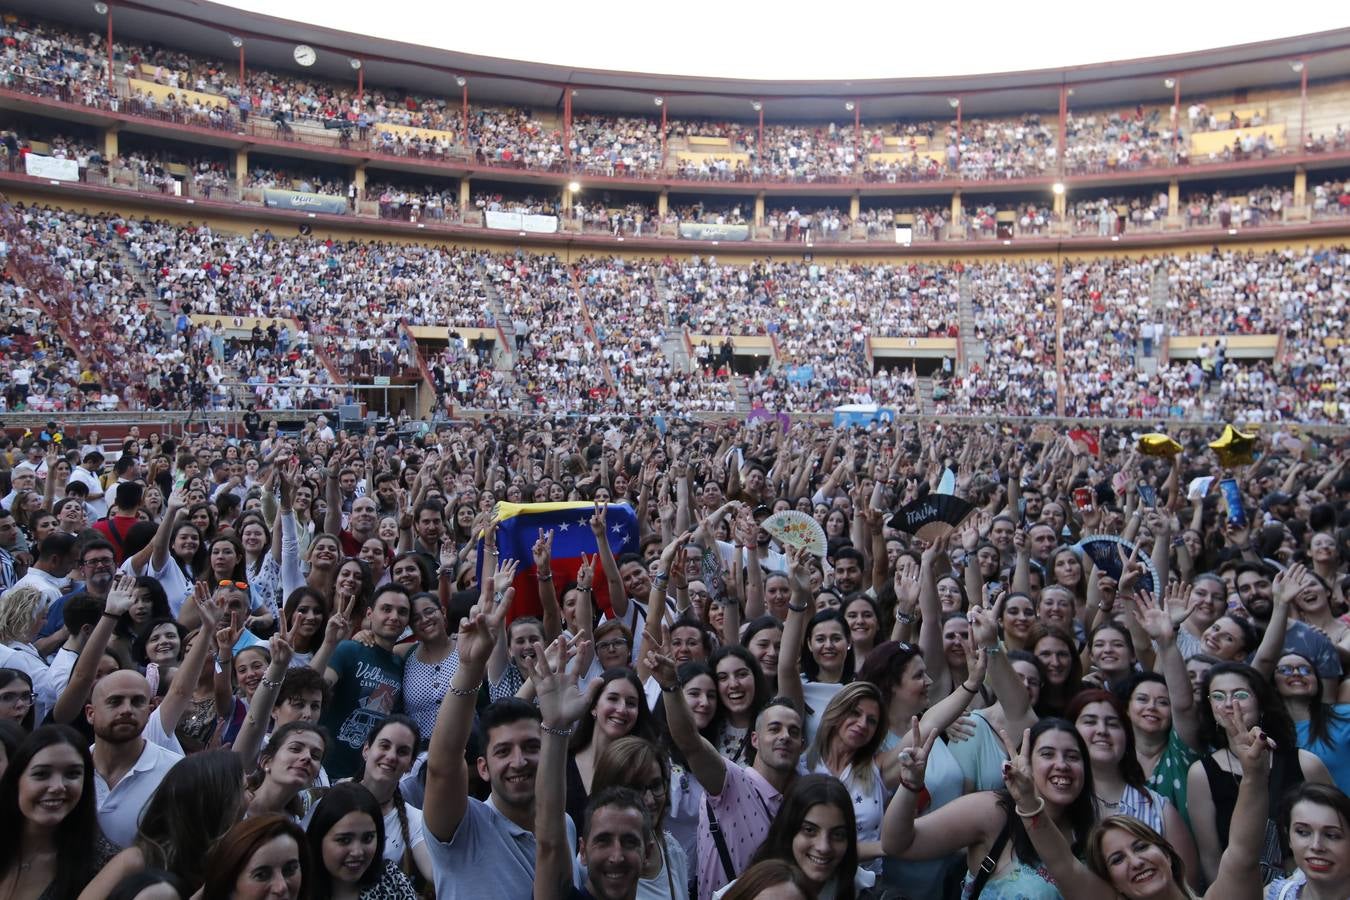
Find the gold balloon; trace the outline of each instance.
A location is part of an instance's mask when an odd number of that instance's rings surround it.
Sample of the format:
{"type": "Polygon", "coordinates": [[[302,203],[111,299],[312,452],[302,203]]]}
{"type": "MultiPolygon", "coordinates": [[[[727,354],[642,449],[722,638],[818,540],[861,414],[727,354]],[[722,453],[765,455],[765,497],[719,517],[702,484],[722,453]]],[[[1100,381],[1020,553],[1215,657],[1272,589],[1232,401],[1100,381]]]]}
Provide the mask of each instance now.
{"type": "Polygon", "coordinates": [[[1163,433],[1150,433],[1141,436],[1138,442],[1138,451],[1144,455],[1160,457],[1172,457],[1182,452],[1182,446],[1173,439],[1163,433]]]}
{"type": "Polygon", "coordinates": [[[1222,436],[1208,445],[1217,455],[1220,463],[1225,469],[1253,463],[1256,443],[1256,435],[1242,432],[1229,423],[1224,429],[1222,436]]]}

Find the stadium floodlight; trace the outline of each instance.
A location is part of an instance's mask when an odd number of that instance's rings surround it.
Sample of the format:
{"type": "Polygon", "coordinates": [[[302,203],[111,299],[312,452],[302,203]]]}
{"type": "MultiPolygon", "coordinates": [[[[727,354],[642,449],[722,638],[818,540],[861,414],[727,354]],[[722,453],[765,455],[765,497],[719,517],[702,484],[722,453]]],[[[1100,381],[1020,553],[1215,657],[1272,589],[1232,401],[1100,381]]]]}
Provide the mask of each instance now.
{"type": "Polygon", "coordinates": [[[1170,89],[1175,88],[1176,84],[1176,79],[1169,77],[1164,79],[1163,83],[1166,88],[1170,89]]]}
{"type": "Polygon", "coordinates": [[[230,39],[231,45],[236,48],[241,48],[244,42],[240,37],[231,35],[230,39]]]}
{"type": "Polygon", "coordinates": [[[354,57],[349,59],[349,64],[353,70],[358,70],[362,68],[362,61],[359,59],[354,57]]]}
{"type": "Polygon", "coordinates": [[[954,109],[959,107],[961,104],[961,99],[958,97],[952,97],[948,99],[949,106],[954,109]]]}
{"type": "Polygon", "coordinates": [[[752,110],[758,112],[762,110],[762,104],[760,101],[756,100],[751,102],[752,110]]]}
{"type": "Polygon", "coordinates": [[[462,76],[456,76],[455,81],[456,85],[462,88],[466,86],[467,82],[466,78],[462,76]]]}
{"type": "Polygon", "coordinates": [[[1052,187],[1053,193],[1057,195],[1063,195],[1066,189],[1063,182],[1055,182],[1052,187]]]}
{"type": "Polygon", "coordinates": [[[853,101],[846,101],[844,105],[846,111],[852,112],[855,108],[855,105],[853,101]]]}
{"type": "Polygon", "coordinates": [[[581,190],[581,186],[579,182],[575,180],[568,182],[568,188],[569,192],[573,193],[577,193],[581,190]]]}
{"type": "Polygon", "coordinates": [[[658,107],[662,107],[664,103],[664,98],[661,96],[657,96],[653,98],[654,105],[658,107]]]}
{"type": "Polygon", "coordinates": [[[1290,62],[1290,66],[1293,72],[1300,73],[1304,70],[1304,62],[1301,60],[1295,60],[1290,62]]]}
{"type": "Polygon", "coordinates": [[[109,9],[106,3],[99,0],[99,2],[94,2],[93,7],[94,11],[100,16],[107,15],[109,9]]]}

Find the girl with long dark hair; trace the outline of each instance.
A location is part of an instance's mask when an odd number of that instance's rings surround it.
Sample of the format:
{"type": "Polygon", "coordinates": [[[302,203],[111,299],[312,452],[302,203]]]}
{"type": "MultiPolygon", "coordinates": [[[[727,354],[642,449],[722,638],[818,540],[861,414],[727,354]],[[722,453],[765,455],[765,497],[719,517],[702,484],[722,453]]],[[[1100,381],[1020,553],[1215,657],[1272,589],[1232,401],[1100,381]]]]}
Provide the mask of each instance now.
{"type": "Polygon", "coordinates": [[[97,818],[93,760],[86,739],[73,729],[63,725],[42,725],[20,746],[0,782],[0,890],[5,897],[56,900],[75,897],[117,852],[101,831],[97,818]]]}
{"type": "MultiPolygon", "coordinates": [[[[966,890],[972,892],[997,883],[999,896],[1058,897],[1053,880],[1029,837],[1023,816],[1008,791],[988,791],[965,795],[928,815],[915,817],[928,755],[937,734],[935,730],[926,740],[900,752],[901,784],[886,813],[881,837],[884,853],[908,859],[930,859],[965,850],[967,863],[966,890]]],[[[1094,822],[1093,787],[1087,747],[1073,724],[1061,718],[1041,719],[1023,735],[1031,778],[1045,805],[1034,812],[1070,835],[1074,854],[1082,854],[1094,822]]]]}

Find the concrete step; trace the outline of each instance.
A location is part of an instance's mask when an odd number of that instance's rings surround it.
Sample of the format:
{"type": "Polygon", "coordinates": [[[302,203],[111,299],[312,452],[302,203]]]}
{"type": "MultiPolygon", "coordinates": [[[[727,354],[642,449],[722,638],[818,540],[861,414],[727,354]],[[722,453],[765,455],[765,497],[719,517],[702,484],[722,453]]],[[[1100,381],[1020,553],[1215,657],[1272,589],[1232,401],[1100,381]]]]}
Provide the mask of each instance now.
{"type": "Polygon", "coordinates": [[[935,411],[933,396],[934,384],[931,376],[919,376],[916,382],[916,392],[920,406],[920,411],[926,415],[932,415],[935,411]]]}

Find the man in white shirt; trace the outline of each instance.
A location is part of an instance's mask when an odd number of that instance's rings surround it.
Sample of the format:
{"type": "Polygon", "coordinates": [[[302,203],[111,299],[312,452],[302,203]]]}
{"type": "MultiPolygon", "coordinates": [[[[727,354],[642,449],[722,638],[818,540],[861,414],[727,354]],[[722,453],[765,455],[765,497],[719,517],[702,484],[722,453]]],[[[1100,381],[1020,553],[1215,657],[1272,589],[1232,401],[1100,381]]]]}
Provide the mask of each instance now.
{"type": "Polygon", "coordinates": [[[106,516],[108,509],[104,489],[98,477],[98,471],[104,463],[104,456],[101,451],[91,450],[84,455],[81,465],[72,469],[69,481],[85,484],[89,490],[86,505],[92,519],[100,519],[106,516]]]}
{"type": "Polygon", "coordinates": [[[99,824],[105,836],[118,847],[126,848],[134,839],[141,814],[168,770],[183,757],[148,740],[143,736],[151,711],[151,688],[145,677],[134,671],[122,670],[98,680],[85,711],[97,738],[92,747],[99,824]]]}
{"type": "Polygon", "coordinates": [[[42,592],[45,602],[39,615],[45,616],[49,607],[69,590],[69,574],[79,560],[74,550],[78,539],[73,535],[57,531],[43,538],[37,547],[37,558],[24,576],[17,582],[16,586],[33,586],[42,592]]]}

